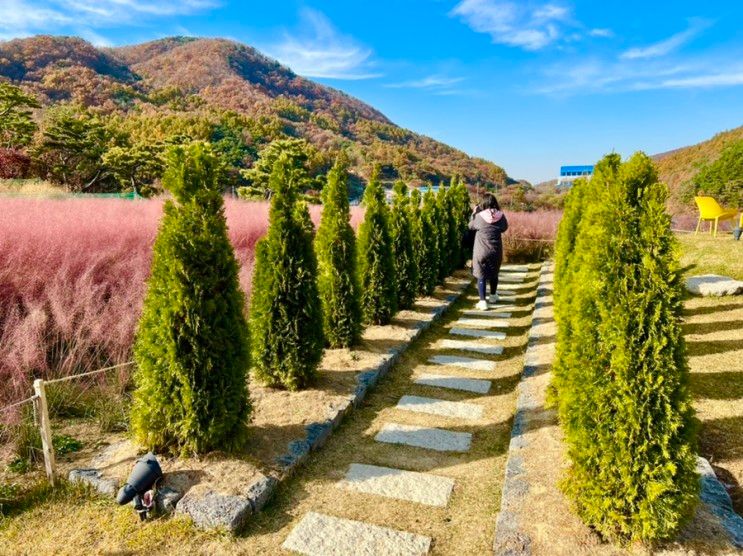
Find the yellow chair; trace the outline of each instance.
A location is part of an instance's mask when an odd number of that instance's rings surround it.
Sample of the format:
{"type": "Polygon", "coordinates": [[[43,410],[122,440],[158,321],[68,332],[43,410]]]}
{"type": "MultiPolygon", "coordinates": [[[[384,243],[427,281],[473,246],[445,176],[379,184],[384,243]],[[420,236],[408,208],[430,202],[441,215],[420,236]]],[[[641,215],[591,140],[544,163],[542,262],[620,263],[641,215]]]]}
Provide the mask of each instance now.
{"type": "Polygon", "coordinates": [[[735,219],[737,215],[737,210],[722,208],[719,204],[713,197],[705,196],[696,196],[695,201],[699,210],[699,220],[694,234],[697,234],[703,221],[710,221],[710,232],[716,238],[718,227],[718,223],[722,221],[735,219]],[[712,223],[714,220],[714,228],[712,223]]]}

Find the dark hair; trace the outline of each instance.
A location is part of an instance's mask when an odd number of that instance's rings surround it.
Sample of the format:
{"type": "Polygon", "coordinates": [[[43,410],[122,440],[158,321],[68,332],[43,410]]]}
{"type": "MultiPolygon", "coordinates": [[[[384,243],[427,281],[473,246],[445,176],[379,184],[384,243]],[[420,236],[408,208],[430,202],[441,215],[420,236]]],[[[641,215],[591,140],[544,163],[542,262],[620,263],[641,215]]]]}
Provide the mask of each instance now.
{"type": "Polygon", "coordinates": [[[495,196],[490,193],[486,193],[483,198],[480,206],[483,210],[487,209],[491,209],[500,210],[499,204],[495,196]]]}

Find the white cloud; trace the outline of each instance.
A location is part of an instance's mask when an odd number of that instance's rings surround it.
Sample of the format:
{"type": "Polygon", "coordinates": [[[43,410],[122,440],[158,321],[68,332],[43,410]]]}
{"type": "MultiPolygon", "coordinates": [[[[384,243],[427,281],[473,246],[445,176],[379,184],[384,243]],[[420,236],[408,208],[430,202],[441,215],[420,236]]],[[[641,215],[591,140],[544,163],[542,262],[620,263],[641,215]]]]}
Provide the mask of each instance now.
{"type": "Polygon", "coordinates": [[[451,16],[460,18],[475,31],[490,35],[494,43],[518,47],[532,51],[541,49],[558,40],[562,33],[562,27],[566,24],[570,24],[571,12],[567,7],[553,3],[546,3],[535,6],[529,3],[497,0],[461,0],[450,13],[451,16]]]}
{"type": "Polygon", "coordinates": [[[340,34],[322,13],[306,8],[301,13],[303,28],[299,33],[284,33],[283,42],[266,47],[266,51],[282,63],[290,67],[295,73],[308,77],[331,78],[352,80],[379,77],[379,73],[370,71],[372,50],[359,44],[353,38],[340,34]]]}
{"type": "Polygon", "coordinates": [[[660,84],[664,88],[704,88],[743,85],[743,67],[730,72],[707,74],[686,77],[682,78],[665,80],[660,84]]]}
{"type": "Polygon", "coordinates": [[[666,39],[643,47],[636,47],[628,50],[621,54],[620,58],[629,60],[655,58],[665,56],[676,50],[688,42],[705,29],[710,26],[710,22],[698,19],[690,20],[690,24],[687,29],[672,36],[666,39]]]}
{"type": "Polygon", "coordinates": [[[389,88],[406,88],[429,89],[447,89],[454,85],[463,81],[464,77],[449,77],[437,74],[435,74],[419,79],[384,85],[389,88]]]}
{"type": "Polygon", "coordinates": [[[218,0],[162,0],[155,2],[140,0],[1,0],[0,5],[0,37],[7,39],[17,37],[27,36],[36,33],[49,33],[74,32],[84,37],[88,36],[100,45],[109,43],[94,30],[123,22],[137,23],[143,20],[172,15],[189,14],[218,6],[218,0]]]}
{"type": "Polygon", "coordinates": [[[614,36],[614,32],[610,29],[606,28],[594,28],[589,31],[589,35],[593,37],[606,38],[610,38],[614,36]]]}

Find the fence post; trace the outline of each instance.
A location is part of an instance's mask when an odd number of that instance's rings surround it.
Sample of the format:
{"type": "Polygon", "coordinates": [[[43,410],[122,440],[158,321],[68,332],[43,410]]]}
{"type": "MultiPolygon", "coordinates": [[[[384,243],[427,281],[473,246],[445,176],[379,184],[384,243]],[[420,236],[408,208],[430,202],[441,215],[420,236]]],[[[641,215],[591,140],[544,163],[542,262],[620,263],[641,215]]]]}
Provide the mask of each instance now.
{"type": "Polygon", "coordinates": [[[47,476],[52,487],[56,486],[56,466],[54,450],[52,440],[52,433],[44,382],[41,378],[34,381],[34,390],[38,400],[40,432],[42,444],[45,466],[47,476]]]}

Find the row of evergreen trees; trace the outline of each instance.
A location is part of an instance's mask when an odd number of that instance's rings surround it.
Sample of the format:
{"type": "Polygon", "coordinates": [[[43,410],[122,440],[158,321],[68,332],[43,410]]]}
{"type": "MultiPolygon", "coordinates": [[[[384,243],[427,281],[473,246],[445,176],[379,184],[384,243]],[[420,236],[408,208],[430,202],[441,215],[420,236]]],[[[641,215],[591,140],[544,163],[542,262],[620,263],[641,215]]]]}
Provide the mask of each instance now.
{"type": "Polygon", "coordinates": [[[665,203],[668,189],[658,181],[652,161],[640,152],[623,163],[617,154],[608,155],[597,165],[591,181],[578,180],[568,195],[557,239],[555,269],[555,311],[558,324],[558,339],[554,381],[560,418],[572,464],[563,485],[583,520],[606,538],[623,541],[652,541],[671,537],[692,514],[698,495],[693,418],[687,385],[688,373],[681,327],[681,290],[679,265],[665,203]]]}
{"type": "Polygon", "coordinates": [[[246,373],[251,364],[258,379],[268,385],[296,391],[313,381],[325,347],[350,347],[359,341],[364,324],[388,324],[397,310],[411,307],[417,295],[427,295],[467,259],[461,242],[470,212],[468,190],[460,180],[422,197],[417,189],[409,195],[404,182],[395,183],[392,206],[388,205],[376,168],[362,198],[366,211],[357,238],[350,224],[347,161],[342,153],[328,175],[323,192],[324,210],[316,234],[306,204],[298,198],[300,174],[288,155],[278,156],[270,176],[271,202],[268,233],[257,245],[248,324],[245,317],[245,300],[238,283],[238,264],[228,238],[219,182],[224,170],[208,145],[198,143],[174,147],[168,155],[164,185],[174,196],[167,203],[154,251],[153,266],[134,350],[138,367],[131,425],[135,436],[149,448],[196,454],[240,445],[250,410],[246,373]]]}

